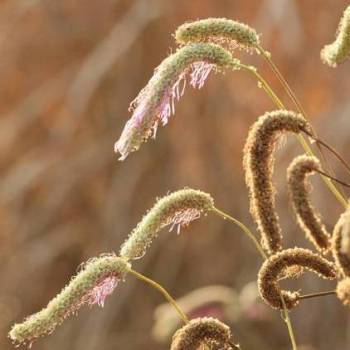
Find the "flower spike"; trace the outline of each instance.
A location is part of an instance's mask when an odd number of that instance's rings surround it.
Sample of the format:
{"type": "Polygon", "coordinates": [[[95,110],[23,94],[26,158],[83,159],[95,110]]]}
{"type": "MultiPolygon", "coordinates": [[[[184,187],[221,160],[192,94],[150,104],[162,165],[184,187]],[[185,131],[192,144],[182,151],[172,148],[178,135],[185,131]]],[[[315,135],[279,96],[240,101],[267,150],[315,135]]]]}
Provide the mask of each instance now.
{"type": "Polygon", "coordinates": [[[143,257],[147,249],[162,228],[170,225],[170,231],[177,226],[177,232],[179,233],[181,227],[188,226],[190,222],[199,218],[202,213],[206,213],[214,208],[214,201],[210,195],[202,191],[185,188],[185,189],[174,192],[158,200],[151,210],[145,215],[141,221],[131,233],[122,246],[120,252],[120,256],[129,259],[137,259],[143,257]]]}
{"type": "Polygon", "coordinates": [[[120,160],[124,160],[130,153],[139,149],[140,145],[144,142],[151,136],[155,137],[157,129],[159,124],[166,125],[171,115],[175,113],[175,101],[178,101],[183,95],[187,80],[189,80],[189,84],[198,89],[202,88],[207,77],[212,70],[220,70],[225,68],[240,69],[240,64],[239,60],[233,58],[230,52],[217,45],[206,43],[196,43],[187,45],[179,49],[173,54],[168,57],[156,68],[153,76],[145,87],[131,104],[129,109],[133,114],[126,124],[122,133],[119,139],[115,144],[115,152],[121,155],[120,160]]]}

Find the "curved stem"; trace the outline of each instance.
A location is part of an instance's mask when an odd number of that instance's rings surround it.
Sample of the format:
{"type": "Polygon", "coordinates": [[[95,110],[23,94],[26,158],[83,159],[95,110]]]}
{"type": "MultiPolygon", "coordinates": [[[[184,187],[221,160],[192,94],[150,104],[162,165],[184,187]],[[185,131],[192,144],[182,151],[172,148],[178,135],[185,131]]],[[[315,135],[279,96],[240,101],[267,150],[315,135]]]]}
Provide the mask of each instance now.
{"type": "Polygon", "coordinates": [[[243,231],[253,242],[255,246],[263,258],[263,259],[267,259],[268,258],[254,234],[252,233],[250,229],[241,222],[228,214],[214,207],[212,210],[214,213],[226,220],[226,219],[232,222],[236,225],[240,227],[243,231]]]}
{"type": "Polygon", "coordinates": [[[350,184],[348,183],[346,183],[326,173],[320,170],[317,170],[317,172],[323,176],[324,176],[332,180],[333,181],[334,181],[345,187],[350,187],[350,184]]]}
{"type": "Polygon", "coordinates": [[[154,288],[158,290],[165,298],[174,308],[177,312],[185,324],[186,324],[190,321],[189,320],[185,313],[181,310],[180,306],[176,303],[175,299],[171,297],[171,296],[161,285],[149,278],[136,271],[129,267],[128,272],[132,274],[137,278],[142,281],[145,282],[150,285],[154,288]]]}
{"type": "MultiPolygon", "coordinates": [[[[213,211],[218,215],[224,219],[226,220],[227,219],[232,222],[236,225],[240,227],[249,238],[251,239],[264,260],[268,259],[267,255],[262,248],[260,244],[255,236],[249,229],[249,228],[239,221],[228,214],[214,207],[213,211]]],[[[297,347],[295,338],[288,310],[287,310],[283,296],[281,296],[281,299],[284,307],[283,311],[284,315],[284,320],[286,323],[288,331],[291,341],[293,349],[293,350],[297,350],[297,347]]]]}

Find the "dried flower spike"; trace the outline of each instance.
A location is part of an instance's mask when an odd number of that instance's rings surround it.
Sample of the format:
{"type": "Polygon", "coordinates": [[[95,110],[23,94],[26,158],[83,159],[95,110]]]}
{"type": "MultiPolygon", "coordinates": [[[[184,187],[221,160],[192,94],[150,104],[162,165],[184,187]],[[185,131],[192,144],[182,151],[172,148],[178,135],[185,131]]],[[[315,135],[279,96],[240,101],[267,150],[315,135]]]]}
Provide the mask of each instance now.
{"type": "Polygon", "coordinates": [[[339,270],[344,277],[350,277],[350,208],[348,208],[340,217],[334,228],[332,239],[332,251],[335,262],[339,270]]]}
{"type": "Polygon", "coordinates": [[[262,237],[262,246],[270,253],[275,253],[282,249],[282,235],[275,207],[275,190],[272,183],[272,176],[274,164],[274,159],[273,155],[276,144],[280,135],[284,132],[292,132],[297,134],[303,131],[311,132],[310,125],[302,116],[291,111],[278,110],[271,112],[267,112],[256,121],[251,128],[245,145],[243,165],[245,170],[246,183],[249,190],[250,198],[250,211],[257,224],[262,237]]]}
{"type": "Polygon", "coordinates": [[[223,18],[209,18],[186,23],[178,27],[175,33],[175,39],[180,44],[186,44],[196,42],[211,42],[219,44],[228,44],[231,49],[239,48],[248,51],[250,51],[260,43],[259,36],[255,30],[249,26],[240,22],[223,18]]]}
{"type": "Polygon", "coordinates": [[[125,260],[114,255],[107,255],[92,259],[86,263],[82,269],[56,297],[48,304],[46,308],[30,316],[22,323],[14,325],[8,336],[17,344],[26,344],[30,345],[38,338],[53,332],[55,328],[63,322],[65,318],[77,312],[80,307],[85,304],[91,305],[96,304],[103,306],[107,296],[112,293],[117,284],[124,276],[130,266],[125,260]]]}
{"type": "Polygon", "coordinates": [[[321,58],[324,63],[332,67],[335,67],[349,58],[350,52],[350,6],[348,6],[344,12],[339,24],[336,40],[331,44],[325,46],[321,51],[321,58]]]}
{"type": "Polygon", "coordinates": [[[307,238],[322,252],[326,253],[330,246],[330,235],[323,224],[319,215],[311,204],[310,197],[310,190],[308,184],[306,183],[307,177],[316,171],[321,171],[321,165],[318,159],[313,156],[301,155],[294,159],[288,168],[287,173],[288,182],[290,194],[292,201],[294,210],[296,214],[298,224],[305,233],[307,238]]]}
{"type": "Polygon", "coordinates": [[[218,70],[226,68],[237,69],[241,68],[238,60],[233,58],[229,52],[220,46],[208,43],[198,43],[184,46],[168,57],[156,68],[153,76],[145,87],[131,104],[129,110],[133,112],[132,116],[126,124],[122,133],[115,145],[115,152],[120,153],[120,160],[124,160],[130,153],[139,149],[140,145],[144,142],[151,136],[155,137],[158,124],[167,125],[170,116],[175,113],[175,102],[184,94],[187,78],[192,86],[199,89],[203,86],[206,79],[212,70],[218,70]]]}
{"type": "Polygon", "coordinates": [[[141,221],[131,233],[122,246],[120,252],[120,256],[129,259],[137,259],[142,257],[160,230],[164,227],[170,225],[170,231],[177,226],[177,232],[179,233],[181,227],[188,226],[190,222],[200,217],[201,213],[206,213],[214,208],[214,201],[210,195],[202,191],[185,188],[185,189],[174,192],[158,200],[151,210],[145,215],[141,221]]]}
{"type": "Polygon", "coordinates": [[[326,279],[334,279],[338,276],[334,264],[333,264],[319,255],[307,249],[297,248],[287,249],[272,256],[263,263],[258,275],[258,285],[260,294],[264,301],[273,308],[279,309],[283,309],[283,305],[281,297],[283,296],[287,309],[291,309],[298,305],[299,292],[293,292],[281,290],[278,284],[278,278],[288,267],[296,265],[316,273],[317,275],[326,279]]]}
{"type": "Polygon", "coordinates": [[[196,350],[202,345],[207,345],[211,348],[226,350],[232,349],[231,345],[229,344],[231,336],[231,332],[229,327],[223,323],[213,318],[198,318],[192,320],[186,325],[177,331],[174,335],[170,350],[196,350]]]}
{"type": "Polygon", "coordinates": [[[344,305],[349,306],[350,306],[350,278],[348,277],[338,282],[336,290],[337,297],[341,300],[344,305]]]}
{"type": "MultiPolygon", "coordinates": [[[[235,320],[239,317],[240,311],[240,307],[237,293],[231,288],[225,286],[215,285],[211,285],[193,290],[184,296],[176,300],[178,304],[184,312],[190,319],[207,316],[214,317],[221,320],[235,320]]],[[[168,342],[171,337],[180,326],[182,321],[178,314],[169,303],[165,303],[158,306],[154,313],[154,325],[152,330],[152,334],[155,340],[159,342],[168,342]]]]}

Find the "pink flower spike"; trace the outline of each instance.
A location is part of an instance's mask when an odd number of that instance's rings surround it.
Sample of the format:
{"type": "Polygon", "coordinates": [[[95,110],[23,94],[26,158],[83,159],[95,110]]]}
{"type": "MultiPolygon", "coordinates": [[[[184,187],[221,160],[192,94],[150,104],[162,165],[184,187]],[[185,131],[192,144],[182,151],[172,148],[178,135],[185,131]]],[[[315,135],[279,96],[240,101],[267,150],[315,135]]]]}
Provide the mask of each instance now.
{"type": "Polygon", "coordinates": [[[112,277],[108,277],[103,280],[91,290],[87,296],[87,300],[85,301],[90,305],[98,304],[100,307],[104,307],[105,300],[108,295],[112,294],[118,283],[118,278],[111,276],[112,277]]]}

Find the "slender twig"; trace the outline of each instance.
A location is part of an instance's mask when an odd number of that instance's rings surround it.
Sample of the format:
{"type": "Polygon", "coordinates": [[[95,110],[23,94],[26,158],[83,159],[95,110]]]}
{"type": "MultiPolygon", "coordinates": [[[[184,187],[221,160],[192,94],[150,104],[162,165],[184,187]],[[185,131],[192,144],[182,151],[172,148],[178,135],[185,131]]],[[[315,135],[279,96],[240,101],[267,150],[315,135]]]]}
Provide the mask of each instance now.
{"type": "Polygon", "coordinates": [[[174,308],[177,312],[185,324],[186,324],[190,321],[189,320],[187,316],[182,310],[173,297],[158,283],[138,272],[130,268],[129,270],[128,268],[128,272],[132,274],[137,278],[142,281],[147,283],[160,292],[165,298],[174,308]]]}
{"type": "Polygon", "coordinates": [[[261,255],[264,259],[267,259],[267,256],[260,244],[255,236],[248,227],[238,220],[234,218],[228,214],[216,208],[215,208],[211,210],[213,211],[213,212],[221,217],[225,220],[227,219],[232,222],[236,225],[240,227],[243,231],[253,242],[255,246],[261,255]]]}
{"type": "Polygon", "coordinates": [[[333,181],[334,181],[345,187],[350,187],[350,184],[348,183],[343,182],[343,181],[336,178],[326,173],[321,170],[316,170],[317,172],[323,176],[324,176],[332,180],[333,181]]]}
{"type": "Polygon", "coordinates": [[[312,298],[326,296],[332,295],[336,294],[336,291],[334,290],[330,291],[320,292],[310,294],[302,295],[297,298],[300,300],[310,299],[312,298]]]}

